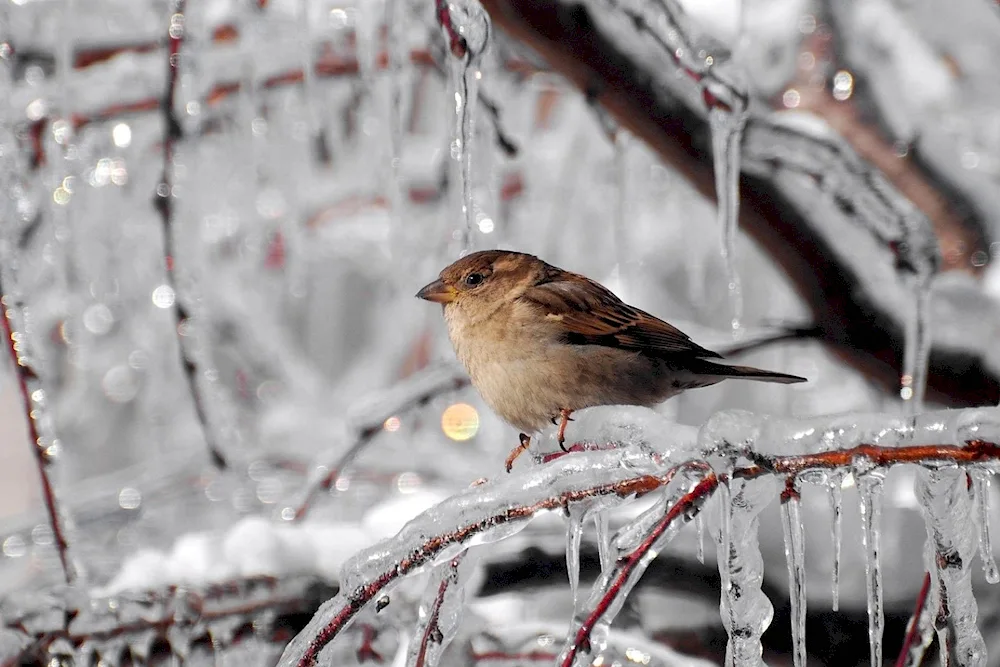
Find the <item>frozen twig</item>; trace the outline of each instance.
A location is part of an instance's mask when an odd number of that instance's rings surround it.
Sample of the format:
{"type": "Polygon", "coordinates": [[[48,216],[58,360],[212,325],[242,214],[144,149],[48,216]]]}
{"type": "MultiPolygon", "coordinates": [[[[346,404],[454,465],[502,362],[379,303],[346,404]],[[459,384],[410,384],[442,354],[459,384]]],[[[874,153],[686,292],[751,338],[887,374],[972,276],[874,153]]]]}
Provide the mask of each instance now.
{"type": "MultiPolygon", "coordinates": [[[[67,640],[77,647],[87,643],[96,646],[119,639],[141,637],[151,632],[158,636],[164,636],[173,628],[190,625],[192,630],[202,634],[210,632],[214,623],[243,619],[248,625],[263,614],[282,616],[307,613],[314,609],[319,595],[329,588],[319,586],[313,577],[298,578],[282,581],[267,577],[252,577],[244,579],[218,583],[202,588],[171,587],[165,591],[152,591],[145,594],[134,594],[117,600],[116,606],[100,605],[96,601],[79,609],[67,607],[66,616],[73,619],[69,627],[48,629],[30,634],[28,642],[19,653],[0,663],[0,667],[13,667],[34,656],[43,656],[51,645],[61,640],[67,640]],[[124,610],[141,608],[143,612],[125,617],[124,610]]],[[[7,627],[23,631],[24,624],[16,618],[9,618],[4,620],[7,627]]]]}
{"type": "Polygon", "coordinates": [[[302,520],[310,510],[318,495],[331,489],[346,469],[383,429],[386,420],[426,404],[437,396],[464,388],[469,380],[463,375],[458,374],[450,367],[435,366],[423,370],[401,382],[374,401],[365,401],[365,405],[355,406],[352,412],[361,414],[354,442],[344,451],[336,450],[319,457],[322,462],[313,469],[320,473],[307,487],[301,498],[295,505],[293,520],[302,520]]]}
{"type": "Polygon", "coordinates": [[[429,611],[419,622],[423,627],[418,627],[420,639],[416,646],[415,654],[412,661],[413,667],[424,667],[428,664],[436,664],[436,661],[428,661],[428,652],[432,644],[438,645],[438,651],[443,650],[444,636],[439,624],[441,609],[452,589],[458,584],[460,573],[459,568],[467,552],[462,552],[445,565],[443,575],[438,583],[437,590],[429,611]]]}
{"type": "Polygon", "coordinates": [[[174,270],[176,266],[173,193],[173,166],[175,143],[182,138],[182,130],[175,111],[175,98],[178,81],[179,60],[184,37],[184,14],[186,0],[172,0],[168,35],[167,64],[168,72],[165,90],[158,106],[164,120],[165,135],[162,142],[162,156],[163,170],[155,195],[155,206],[159,213],[163,232],[166,285],[170,288],[174,296],[173,308],[175,332],[181,358],[182,371],[190,392],[196,417],[212,462],[216,467],[223,469],[227,467],[226,459],[219,446],[209,420],[205,397],[199,382],[199,369],[193,352],[186,350],[182,333],[192,319],[178,291],[174,270]]]}
{"type": "MultiPolygon", "coordinates": [[[[708,469],[708,473],[674,503],[668,506],[661,519],[654,524],[632,551],[618,558],[612,571],[602,576],[603,590],[599,596],[591,598],[583,621],[576,630],[560,657],[560,667],[573,667],[579,653],[591,653],[591,637],[596,626],[603,621],[609,621],[615,608],[619,608],[635,583],[645,570],[651,560],[649,556],[664,535],[678,519],[689,520],[695,516],[703,503],[719,485],[719,479],[708,469]]],[[[665,476],[664,486],[669,482],[677,471],[684,467],[708,468],[687,463],[670,470],[665,476]]]]}
{"type": "Polygon", "coordinates": [[[24,344],[23,333],[15,332],[12,322],[14,316],[11,306],[12,297],[0,284],[0,323],[8,352],[9,352],[25,416],[28,434],[41,484],[42,496],[64,578],[67,584],[73,584],[76,578],[76,572],[68,554],[68,545],[53,487],[48,473],[49,457],[39,431],[37,413],[34,407],[33,391],[30,385],[38,383],[38,376],[20,351],[24,344]]]}

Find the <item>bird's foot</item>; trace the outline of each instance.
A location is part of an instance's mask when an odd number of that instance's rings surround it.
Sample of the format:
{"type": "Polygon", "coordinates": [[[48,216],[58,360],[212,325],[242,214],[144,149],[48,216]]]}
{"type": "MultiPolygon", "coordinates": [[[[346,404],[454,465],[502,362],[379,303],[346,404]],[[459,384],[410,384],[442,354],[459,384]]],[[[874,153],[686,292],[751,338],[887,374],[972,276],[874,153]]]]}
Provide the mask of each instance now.
{"type": "Polygon", "coordinates": [[[568,449],[564,446],[565,438],[565,431],[569,422],[574,420],[569,416],[572,414],[572,410],[566,409],[562,409],[560,412],[561,420],[558,432],[557,439],[559,446],[564,452],[568,452],[568,449]]]}
{"type": "Polygon", "coordinates": [[[509,453],[505,462],[506,468],[506,472],[510,474],[514,462],[523,452],[527,450],[530,444],[530,437],[523,433],[519,433],[520,444],[509,453]]]}

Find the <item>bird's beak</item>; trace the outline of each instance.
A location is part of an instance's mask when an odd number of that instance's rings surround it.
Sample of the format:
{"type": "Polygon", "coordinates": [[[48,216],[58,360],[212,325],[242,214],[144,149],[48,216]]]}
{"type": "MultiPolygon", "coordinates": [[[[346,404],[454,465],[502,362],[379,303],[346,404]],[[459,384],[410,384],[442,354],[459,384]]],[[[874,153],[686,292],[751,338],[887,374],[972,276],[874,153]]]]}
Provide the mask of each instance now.
{"type": "Polygon", "coordinates": [[[442,280],[438,279],[427,285],[417,292],[416,297],[429,301],[444,304],[451,303],[455,298],[458,292],[454,287],[445,284],[442,280]]]}

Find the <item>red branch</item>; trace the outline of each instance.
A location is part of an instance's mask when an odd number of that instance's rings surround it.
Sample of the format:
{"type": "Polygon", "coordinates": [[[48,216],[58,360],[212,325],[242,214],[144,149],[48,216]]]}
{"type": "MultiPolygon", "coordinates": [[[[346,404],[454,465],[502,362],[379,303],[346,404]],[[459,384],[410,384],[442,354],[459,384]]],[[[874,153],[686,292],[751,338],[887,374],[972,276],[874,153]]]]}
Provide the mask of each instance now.
{"type": "Polygon", "coordinates": [[[908,664],[908,658],[915,642],[919,636],[919,631],[920,619],[923,613],[927,600],[930,588],[931,578],[930,573],[926,573],[920,591],[916,600],[914,610],[907,626],[907,631],[901,648],[894,667],[906,667],[908,664]]]}
{"type": "Polygon", "coordinates": [[[68,554],[68,545],[63,528],[56,499],[47,468],[49,461],[39,430],[30,390],[29,382],[37,382],[38,378],[35,372],[20,355],[18,347],[26,343],[16,340],[11,321],[13,314],[10,309],[10,297],[0,285],[0,325],[7,342],[7,348],[13,364],[18,387],[21,397],[29,437],[41,483],[43,499],[64,578],[67,584],[73,584],[77,576],[68,554]]]}
{"type": "Polygon", "coordinates": [[[441,551],[450,546],[463,543],[485,530],[506,524],[529,519],[539,512],[561,508],[572,503],[603,496],[614,495],[624,498],[637,494],[646,493],[663,486],[672,476],[672,472],[662,476],[645,475],[577,490],[564,492],[529,505],[513,504],[502,513],[472,524],[467,524],[447,533],[431,536],[408,555],[368,584],[359,587],[349,594],[344,605],[325,626],[318,632],[297,662],[298,667],[311,667],[315,664],[320,651],[347,626],[360,610],[375,599],[391,583],[433,560],[441,551]]]}

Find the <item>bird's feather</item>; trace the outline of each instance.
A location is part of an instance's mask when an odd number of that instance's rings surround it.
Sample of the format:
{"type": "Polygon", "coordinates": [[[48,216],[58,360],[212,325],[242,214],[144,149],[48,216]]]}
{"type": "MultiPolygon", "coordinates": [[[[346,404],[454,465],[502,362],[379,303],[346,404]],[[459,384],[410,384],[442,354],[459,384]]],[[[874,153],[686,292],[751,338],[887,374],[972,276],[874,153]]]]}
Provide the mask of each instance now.
{"type": "Polygon", "coordinates": [[[547,319],[562,328],[567,343],[583,345],[598,345],[642,352],[650,356],[665,357],[676,355],[694,358],[721,358],[721,355],[699,346],[680,330],[648,313],[624,303],[608,289],[582,276],[547,265],[544,276],[539,282],[525,291],[522,298],[542,310],[547,319]]]}

